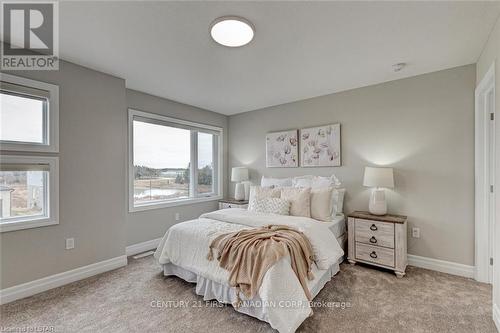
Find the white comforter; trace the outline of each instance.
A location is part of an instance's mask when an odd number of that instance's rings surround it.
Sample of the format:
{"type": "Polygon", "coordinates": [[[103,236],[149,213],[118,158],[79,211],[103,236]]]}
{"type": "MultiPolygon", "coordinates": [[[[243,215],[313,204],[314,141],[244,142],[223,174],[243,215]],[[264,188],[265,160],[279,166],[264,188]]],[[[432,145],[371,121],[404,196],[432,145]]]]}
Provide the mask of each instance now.
{"type": "MultiPolygon", "coordinates": [[[[167,231],[155,253],[155,257],[161,265],[171,263],[181,267],[203,277],[222,284],[228,285],[228,271],[219,267],[217,260],[210,261],[206,259],[211,241],[220,234],[272,224],[287,225],[293,227],[302,232],[307,236],[312,245],[318,269],[325,270],[337,263],[344,253],[327,224],[309,218],[257,213],[241,209],[226,209],[204,214],[198,219],[176,224],[167,231]]],[[[301,286],[290,265],[290,258],[286,257],[278,262],[266,273],[259,291],[259,296],[262,301],[263,307],[262,311],[270,325],[282,333],[294,332],[298,327],[312,312],[307,299],[301,286]],[[277,304],[289,304],[290,300],[301,306],[275,306],[277,304]],[[274,306],[263,306],[272,303],[274,306]]]]}

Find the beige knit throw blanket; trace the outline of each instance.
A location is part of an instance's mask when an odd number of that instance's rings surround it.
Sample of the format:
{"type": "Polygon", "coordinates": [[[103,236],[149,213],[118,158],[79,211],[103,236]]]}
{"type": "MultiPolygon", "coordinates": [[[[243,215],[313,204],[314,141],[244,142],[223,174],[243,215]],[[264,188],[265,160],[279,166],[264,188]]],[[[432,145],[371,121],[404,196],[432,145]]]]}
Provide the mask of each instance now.
{"type": "Polygon", "coordinates": [[[268,270],[279,260],[288,254],[290,255],[292,269],[301,283],[307,298],[311,301],[311,295],[307,285],[307,280],[315,279],[311,271],[314,258],[312,247],[307,237],[301,232],[283,225],[270,225],[264,227],[223,234],[214,239],[209,247],[208,260],[213,260],[213,250],[216,251],[220,267],[229,271],[229,285],[236,288],[237,299],[236,306],[240,305],[239,290],[249,299],[253,298],[260,288],[263,278],[268,270]]]}

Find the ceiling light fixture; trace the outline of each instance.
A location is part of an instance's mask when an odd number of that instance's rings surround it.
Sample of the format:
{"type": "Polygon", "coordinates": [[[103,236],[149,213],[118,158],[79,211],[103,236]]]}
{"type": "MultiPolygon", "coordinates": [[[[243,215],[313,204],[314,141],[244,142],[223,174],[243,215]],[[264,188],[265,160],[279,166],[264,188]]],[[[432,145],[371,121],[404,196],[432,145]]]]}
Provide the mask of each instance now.
{"type": "Polygon", "coordinates": [[[254,36],[254,27],[249,21],[243,18],[235,16],[225,16],[217,19],[210,25],[210,34],[214,41],[224,46],[231,47],[241,47],[251,42],[254,36]]]}

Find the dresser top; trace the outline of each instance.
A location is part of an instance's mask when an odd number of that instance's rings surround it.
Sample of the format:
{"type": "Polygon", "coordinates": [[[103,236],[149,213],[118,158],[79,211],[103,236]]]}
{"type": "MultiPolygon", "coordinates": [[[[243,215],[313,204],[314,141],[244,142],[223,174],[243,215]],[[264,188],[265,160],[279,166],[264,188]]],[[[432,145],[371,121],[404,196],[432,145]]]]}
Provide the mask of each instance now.
{"type": "Polygon", "coordinates": [[[248,201],[244,200],[238,200],[231,198],[227,198],[229,199],[220,199],[219,202],[233,204],[244,205],[249,203],[248,201]]]}
{"type": "Polygon", "coordinates": [[[407,216],[399,215],[393,215],[389,214],[383,215],[374,215],[364,211],[356,211],[349,214],[348,217],[363,219],[378,221],[384,222],[401,223],[401,224],[406,222],[407,218],[407,216]]]}

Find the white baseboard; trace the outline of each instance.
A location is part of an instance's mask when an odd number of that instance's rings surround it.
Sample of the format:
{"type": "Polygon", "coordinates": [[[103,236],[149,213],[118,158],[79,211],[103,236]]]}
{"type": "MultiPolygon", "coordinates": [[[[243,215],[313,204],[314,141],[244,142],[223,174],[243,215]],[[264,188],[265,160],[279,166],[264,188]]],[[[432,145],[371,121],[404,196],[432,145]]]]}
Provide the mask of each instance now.
{"type": "Polygon", "coordinates": [[[56,274],[22,284],[0,290],[0,304],[5,304],[16,300],[34,295],[47,290],[51,289],[80,280],[127,265],[127,256],[120,256],[114,258],[81,267],[68,271],[56,274]]]}
{"type": "Polygon", "coordinates": [[[493,304],[493,319],[496,325],[498,331],[500,332],[500,310],[497,304],[493,304]]]}
{"type": "Polygon", "coordinates": [[[474,266],[472,266],[441,260],[413,255],[408,255],[408,264],[413,266],[441,272],[464,277],[470,278],[474,278],[474,266]]]}
{"type": "Polygon", "coordinates": [[[131,245],[126,247],[126,256],[129,256],[145,252],[151,250],[155,250],[158,246],[162,238],[159,238],[155,239],[139,243],[131,245]]]}

